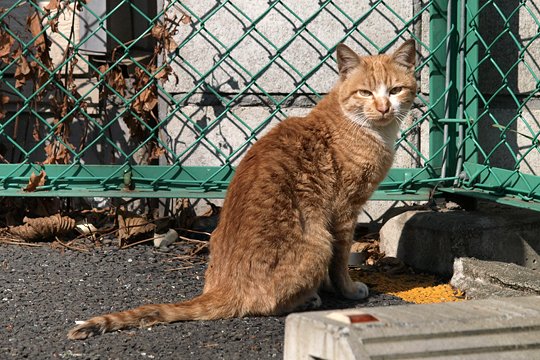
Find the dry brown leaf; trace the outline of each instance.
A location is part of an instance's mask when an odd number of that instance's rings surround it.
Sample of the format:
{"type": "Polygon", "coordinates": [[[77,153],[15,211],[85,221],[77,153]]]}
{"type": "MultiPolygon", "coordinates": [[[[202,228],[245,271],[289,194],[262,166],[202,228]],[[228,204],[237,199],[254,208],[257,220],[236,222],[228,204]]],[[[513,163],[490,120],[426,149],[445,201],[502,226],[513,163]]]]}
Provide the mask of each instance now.
{"type": "Polygon", "coordinates": [[[151,86],[142,91],[140,95],[136,99],[133,103],[132,108],[136,113],[141,115],[145,113],[151,112],[154,109],[158,102],[157,95],[155,92],[155,87],[151,86]]]}
{"type": "Polygon", "coordinates": [[[154,231],[156,226],[152,223],[142,216],[130,213],[126,211],[119,211],[117,216],[118,224],[118,237],[121,242],[123,242],[137,235],[144,234],[154,231]]]}
{"type": "Polygon", "coordinates": [[[9,96],[5,95],[1,95],[0,98],[0,120],[1,120],[5,117],[6,111],[5,106],[10,100],[9,96]]]}
{"type": "Polygon", "coordinates": [[[18,59],[17,64],[17,65],[14,77],[15,77],[16,81],[15,87],[17,88],[21,88],[25,84],[27,80],[31,80],[31,69],[28,62],[25,57],[21,55],[18,59]]]}
{"type": "Polygon", "coordinates": [[[159,79],[163,79],[165,81],[169,79],[167,78],[171,75],[172,71],[172,67],[169,65],[167,65],[161,69],[156,75],[155,73],[155,78],[159,79]]]}
{"type": "Polygon", "coordinates": [[[11,48],[15,41],[15,39],[8,33],[2,30],[0,30],[0,57],[5,63],[9,63],[11,59],[7,56],[11,54],[11,48]]]}
{"type": "Polygon", "coordinates": [[[170,52],[174,51],[178,46],[172,35],[163,25],[158,23],[152,28],[151,33],[152,36],[163,43],[165,49],[169,51],[170,52]]]}
{"type": "Polygon", "coordinates": [[[166,32],[166,30],[164,26],[158,23],[159,24],[154,25],[154,26],[151,30],[151,35],[158,40],[162,38],[166,32]]]}
{"type": "Polygon", "coordinates": [[[149,156],[148,161],[149,163],[160,158],[165,153],[165,149],[163,147],[155,146],[155,143],[149,156]]]}
{"type": "Polygon", "coordinates": [[[121,70],[117,68],[114,68],[109,74],[108,72],[107,80],[108,84],[114,89],[121,95],[124,96],[125,94],[126,85],[125,80],[123,74],[121,70]]]}
{"type": "Polygon", "coordinates": [[[58,20],[56,17],[55,19],[51,19],[48,24],[49,24],[49,28],[50,28],[52,32],[58,33],[58,20]]]}
{"type": "MultiPolygon", "coordinates": [[[[69,164],[71,159],[71,154],[65,146],[61,143],[57,141],[53,141],[45,146],[45,152],[47,157],[43,163],[46,164],[69,164]]],[[[73,144],[65,143],[73,149],[73,144]]],[[[63,142],[66,142],[65,138],[63,142]]]]}
{"type": "MultiPolygon", "coordinates": [[[[35,76],[35,89],[40,88],[48,81],[49,77],[49,73],[40,65],[33,61],[30,64],[31,67],[35,76]]],[[[41,100],[43,96],[43,92],[38,92],[36,95],[36,99],[37,99],[41,100]]]]}
{"type": "Polygon", "coordinates": [[[48,217],[24,219],[25,224],[24,225],[8,227],[8,232],[13,235],[18,237],[26,241],[35,241],[49,238],[53,236],[57,236],[68,232],[74,229],[76,223],[75,220],[69,217],[56,214],[48,217]]]}
{"type": "Polygon", "coordinates": [[[27,17],[27,26],[32,35],[35,39],[34,41],[34,45],[39,52],[46,52],[47,48],[45,37],[42,32],[43,29],[39,15],[35,10],[27,17]]]}
{"type": "Polygon", "coordinates": [[[61,3],[57,0],[51,0],[45,7],[44,5],[44,9],[48,11],[55,10],[59,8],[60,4],[61,3]]]}
{"type": "Polygon", "coordinates": [[[97,71],[96,76],[98,79],[98,81],[100,77],[104,75],[109,68],[109,65],[107,64],[105,64],[98,67],[98,73],[97,71]]]}
{"type": "Polygon", "coordinates": [[[45,183],[46,178],[46,174],[44,170],[42,170],[37,176],[33,171],[31,176],[30,177],[28,185],[24,188],[23,187],[23,191],[27,192],[31,192],[35,191],[38,186],[43,186],[45,183]]]}
{"type": "Polygon", "coordinates": [[[178,47],[178,45],[171,35],[170,37],[165,38],[165,48],[170,52],[174,52],[178,47]]]}
{"type": "Polygon", "coordinates": [[[352,246],[351,247],[351,252],[356,252],[360,253],[366,251],[370,248],[372,247],[372,243],[366,242],[353,242],[352,246]]]}
{"type": "Polygon", "coordinates": [[[140,96],[141,99],[143,103],[143,110],[147,112],[150,112],[157,106],[158,102],[157,95],[154,88],[151,86],[143,91],[140,96]]]}
{"type": "Polygon", "coordinates": [[[112,68],[109,72],[109,65],[105,64],[98,68],[99,73],[97,75],[99,81],[100,76],[104,76],[105,80],[109,86],[109,87],[113,89],[117,92],[122,96],[124,96],[126,87],[125,79],[121,69],[117,67],[112,68]]]}
{"type": "Polygon", "coordinates": [[[182,15],[181,22],[184,24],[188,24],[192,22],[192,20],[190,16],[184,13],[182,15]]]}

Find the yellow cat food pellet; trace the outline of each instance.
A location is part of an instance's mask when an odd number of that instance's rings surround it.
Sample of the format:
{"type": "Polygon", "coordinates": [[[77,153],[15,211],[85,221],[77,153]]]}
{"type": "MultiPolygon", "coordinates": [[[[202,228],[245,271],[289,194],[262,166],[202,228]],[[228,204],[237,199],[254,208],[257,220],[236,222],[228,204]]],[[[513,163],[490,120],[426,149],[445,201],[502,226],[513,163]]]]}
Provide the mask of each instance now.
{"type": "Polygon", "coordinates": [[[458,289],[454,289],[450,284],[439,284],[436,278],[432,275],[414,274],[396,274],[396,275],[380,273],[367,273],[355,270],[351,270],[351,277],[355,280],[365,282],[372,289],[378,292],[384,293],[398,297],[406,301],[419,304],[426,303],[434,303],[464,301],[464,293],[458,289]]]}

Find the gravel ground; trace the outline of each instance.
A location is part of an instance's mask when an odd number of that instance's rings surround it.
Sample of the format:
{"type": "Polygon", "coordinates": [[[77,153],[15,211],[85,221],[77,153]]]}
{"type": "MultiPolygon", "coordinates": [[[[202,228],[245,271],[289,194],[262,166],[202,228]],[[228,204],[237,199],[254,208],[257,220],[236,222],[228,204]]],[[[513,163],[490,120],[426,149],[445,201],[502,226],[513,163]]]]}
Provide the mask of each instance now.
{"type": "MultiPolygon", "coordinates": [[[[282,358],[285,317],[255,317],[214,321],[184,322],[144,329],[137,329],[106,334],[81,341],[68,341],[66,334],[76,321],[107,312],[122,310],[143,304],[161,302],[175,302],[193,297],[202,290],[206,258],[198,258],[195,266],[174,258],[186,250],[177,247],[166,253],[158,252],[149,246],[141,245],[122,250],[110,246],[90,248],[88,253],[50,246],[34,247],[0,244],[0,359],[57,359],[125,359],[129,357],[135,359],[259,359],[282,358]]],[[[323,297],[324,309],[402,304],[402,300],[383,294],[374,294],[364,302],[342,301],[327,295],[323,297]]]]}

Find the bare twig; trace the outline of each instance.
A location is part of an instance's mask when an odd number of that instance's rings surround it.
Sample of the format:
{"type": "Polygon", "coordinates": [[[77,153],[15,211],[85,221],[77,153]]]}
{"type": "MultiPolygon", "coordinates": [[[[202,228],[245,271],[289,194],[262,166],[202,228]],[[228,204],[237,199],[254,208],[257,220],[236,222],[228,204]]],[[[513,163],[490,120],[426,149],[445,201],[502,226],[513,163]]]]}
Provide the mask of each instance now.
{"type": "Polygon", "coordinates": [[[173,271],[177,271],[193,268],[193,265],[189,266],[187,266],[176,268],[166,269],[163,271],[169,272],[173,271]]]}
{"type": "Polygon", "coordinates": [[[202,244],[208,245],[208,241],[194,239],[182,236],[179,236],[179,239],[186,241],[191,243],[202,244]]]}
{"type": "Polygon", "coordinates": [[[121,246],[120,249],[124,249],[132,247],[136,245],[138,245],[142,243],[146,243],[154,240],[154,237],[150,238],[145,239],[132,243],[124,245],[121,246]]]}
{"type": "Polygon", "coordinates": [[[59,243],[62,246],[68,249],[81,252],[87,252],[90,250],[77,247],[67,244],[63,242],[57,237],[55,237],[55,242],[59,243]]]}
{"type": "Polygon", "coordinates": [[[192,233],[205,235],[210,236],[211,236],[211,233],[202,231],[198,231],[185,228],[175,228],[175,230],[179,231],[183,231],[192,233]]]}
{"type": "Polygon", "coordinates": [[[21,241],[10,240],[4,239],[0,239],[0,243],[4,244],[13,245],[17,245],[33,247],[39,247],[43,246],[43,244],[31,243],[29,243],[21,241]]]}

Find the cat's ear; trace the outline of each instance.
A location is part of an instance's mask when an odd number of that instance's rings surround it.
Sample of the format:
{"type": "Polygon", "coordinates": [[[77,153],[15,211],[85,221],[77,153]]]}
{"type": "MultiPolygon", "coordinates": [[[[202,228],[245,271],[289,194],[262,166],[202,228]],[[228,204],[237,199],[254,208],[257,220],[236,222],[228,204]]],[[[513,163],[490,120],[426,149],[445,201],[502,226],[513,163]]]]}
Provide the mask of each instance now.
{"type": "Polygon", "coordinates": [[[392,59],[396,62],[414,71],[416,56],[415,41],[413,39],[409,39],[402,44],[392,55],[392,59]]]}
{"type": "Polygon", "coordinates": [[[361,59],[352,49],[341,43],[337,45],[336,50],[337,64],[340,75],[343,79],[347,77],[350,72],[360,64],[361,59]]]}

